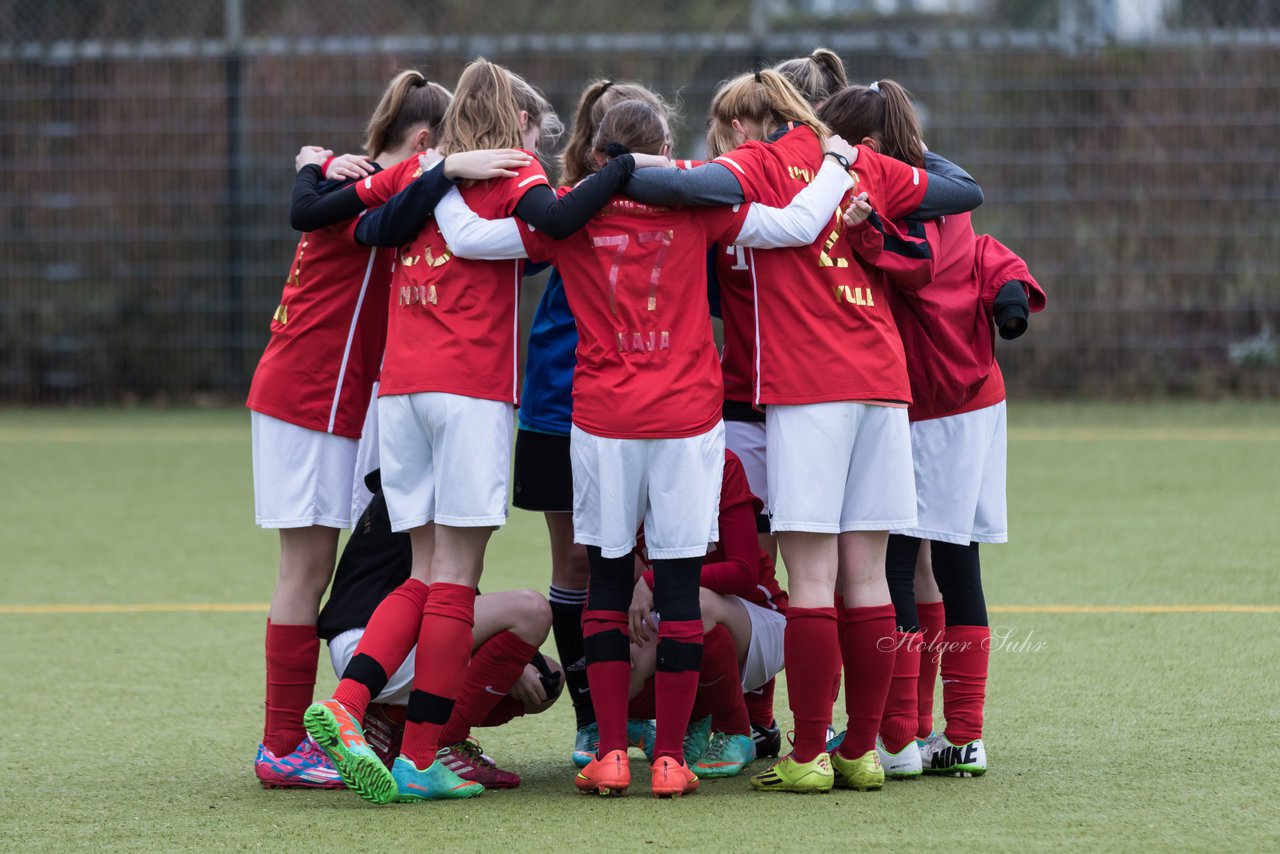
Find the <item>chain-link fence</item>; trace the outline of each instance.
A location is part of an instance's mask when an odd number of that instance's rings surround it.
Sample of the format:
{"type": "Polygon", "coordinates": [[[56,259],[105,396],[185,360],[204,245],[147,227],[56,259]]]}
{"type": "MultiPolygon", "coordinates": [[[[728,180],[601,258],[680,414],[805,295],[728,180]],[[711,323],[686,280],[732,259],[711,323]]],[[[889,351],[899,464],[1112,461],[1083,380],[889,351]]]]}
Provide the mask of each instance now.
{"type": "Polygon", "coordinates": [[[263,345],[296,239],[286,217],[294,153],[306,142],[352,151],[385,81],[400,67],[415,66],[448,83],[475,54],[503,62],[542,88],[567,118],[585,80],[598,75],[637,79],[679,100],[687,119],[679,132],[681,153],[698,155],[707,107],[717,83],[739,72],[827,45],[844,55],[852,80],[897,79],[920,100],[930,146],[965,166],[981,181],[988,199],[974,221],[1026,257],[1052,300],[1027,337],[1003,349],[1009,385],[1024,394],[1278,393],[1275,330],[1280,321],[1280,168],[1275,141],[1280,118],[1280,0],[674,0],[645,4],[280,0],[18,0],[0,7],[0,247],[0,402],[235,397],[242,394],[263,345]]]}

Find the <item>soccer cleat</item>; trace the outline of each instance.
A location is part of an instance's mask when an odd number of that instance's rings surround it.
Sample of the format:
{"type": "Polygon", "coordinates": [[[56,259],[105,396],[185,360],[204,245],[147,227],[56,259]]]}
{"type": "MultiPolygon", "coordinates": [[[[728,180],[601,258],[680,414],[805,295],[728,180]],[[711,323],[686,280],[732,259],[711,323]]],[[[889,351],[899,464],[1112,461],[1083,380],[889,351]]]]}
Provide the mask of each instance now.
{"type": "Polygon", "coordinates": [[[781,732],[775,720],[767,727],[752,723],[752,738],[755,744],[756,756],[760,758],[777,757],[780,753],[782,741],[781,732]]]}
{"type": "Polygon", "coordinates": [[[789,754],[779,759],[768,769],[751,777],[750,781],[753,788],[760,791],[777,791],[801,793],[826,793],[832,790],[834,782],[831,759],[827,753],[821,753],[811,761],[803,763],[796,761],[793,754],[789,754]]]}
{"type": "Polygon", "coordinates": [[[920,745],[919,751],[924,774],[966,777],[983,775],[987,769],[985,746],[980,738],[961,745],[953,744],[944,734],[934,733],[920,745]]]}
{"type": "Polygon", "coordinates": [[[712,735],[706,750],[693,767],[698,776],[704,778],[722,778],[736,776],[756,758],[756,745],[752,737],[742,734],[728,734],[716,731],[712,735]]]}
{"type": "Polygon", "coordinates": [[[311,704],[304,716],[304,726],[311,737],[322,750],[336,769],[344,784],[365,799],[376,804],[390,803],[396,796],[396,783],[391,773],[371,747],[366,742],[360,725],[343,705],[336,700],[331,699],[311,704]]]}
{"type": "Polygon", "coordinates": [[[697,790],[699,783],[699,778],[690,768],[687,763],[680,763],[670,756],[661,756],[651,766],[651,790],[654,798],[670,797],[677,798],[686,794],[691,794],[697,790]]]}
{"type": "Polygon", "coordinates": [[[437,760],[463,780],[479,783],[487,789],[510,789],[518,787],[521,781],[520,776],[512,772],[498,768],[491,758],[483,754],[478,742],[470,738],[465,741],[445,748],[437,753],[437,760]]]}
{"type": "Polygon", "coordinates": [[[400,752],[405,724],[403,716],[403,706],[391,712],[388,706],[378,703],[371,703],[366,710],[362,725],[362,730],[367,743],[379,757],[389,770],[400,752]]]}
{"type": "Polygon", "coordinates": [[[254,765],[256,775],[264,788],[315,788],[332,789],[346,787],[337,771],[322,750],[308,737],[291,753],[283,757],[276,757],[263,744],[259,745],[254,765]]]}
{"type": "Polygon", "coordinates": [[[711,737],[711,717],[708,716],[700,720],[690,722],[683,741],[683,753],[685,762],[691,765],[696,764],[707,748],[711,737]]]}
{"type": "Polygon", "coordinates": [[[866,791],[879,789],[883,786],[885,775],[877,751],[873,749],[854,760],[846,759],[838,753],[830,754],[832,767],[834,772],[834,785],[839,788],[866,791]]]}
{"type": "Polygon", "coordinates": [[[832,729],[828,727],[829,735],[825,745],[828,753],[834,753],[843,741],[845,735],[845,731],[840,731],[839,733],[831,734],[832,729]]]}
{"type": "Polygon", "coordinates": [[[599,743],[599,737],[598,724],[594,722],[577,730],[574,747],[571,758],[574,765],[580,768],[584,767],[594,759],[598,751],[599,743]]]}
{"type": "Polygon", "coordinates": [[[575,785],[583,794],[596,793],[602,796],[624,796],[630,783],[630,769],[626,751],[622,750],[613,750],[601,757],[592,759],[576,776],[575,785]]]}
{"type": "Polygon", "coordinates": [[[430,800],[457,799],[474,797],[483,793],[485,787],[477,782],[464,780],[442,762],[442,750],[426,769],[420,769],[408,757],[401,755],[395,761],[391,772],[396,786],[395,801],[403,803],[430,800]]]}
{"type": "Polygon", "coordinates": [[[883,769],[884,775],[887,779],[912,779],[921,775],[922,771],[921,753],[916,741],[912,739],[898,753],[889,753],[885,747],[881,737],[877,736],[876,743],[876,751],[883,769]]]}
{"type": "Polygon", "coordinates": [[[655,722],[651,720],[637,719],[629,719],[627,723],[627,738],[629,747],[641,749],[648,761],[652,764],[656,735],[655,722]]]}

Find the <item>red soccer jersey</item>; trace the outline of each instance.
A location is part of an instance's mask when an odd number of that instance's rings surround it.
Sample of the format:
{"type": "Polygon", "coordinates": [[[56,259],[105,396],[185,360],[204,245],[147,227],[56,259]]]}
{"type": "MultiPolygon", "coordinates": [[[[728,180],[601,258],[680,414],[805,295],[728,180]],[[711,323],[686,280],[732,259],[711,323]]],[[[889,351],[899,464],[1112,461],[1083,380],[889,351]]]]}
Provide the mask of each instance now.
{"type": "MultiPolygon", "coordinates": [[[[910,393],[902,347],[880,284],[881,276],[863,265],[842,238],[842,210],[837,210],[823,237],[810,246],[792,249],[746,250],[746,261],[750,265],[754,306],[754,403],[799,404],[844,400],[910,400],[910,393]]],[[[821,143],[809,127],[797,127],[773,143],[749,142],[715,160],[729,168],[741,184],[746,201],[783,207],[818,173],[823,157],[821,143]]],[[[924,172],[860,146],[858,160],[852,170],[856,184],[851,193],[868,192],[873,207],[891,217],[899,217],[918,207],[928,182],[924,172]]]]}
{"type": "Polygon", "coordinates": [[[246,404],[250,409],[305,428],[359,439],[386,340],[388,287],[391,277],[393,251],[360,246],[354,239],[355,219],[301,236],[279,304],[271,322],[271,337],[255,371],[246,404]]]}
{"type": "Polygon", "coordinates": [[[726,400],[746,402],[753,400],[753,371],[755,332],[755,310],[748,250],[742,246],[728,245],[716,247],[715,270],[720,292],[721,316],[723,323],[723,346],[721,356],[721,366],[724,379],[724,396],[726,400]]]}
{"type": "Polygon", "coordinates": [[[524,224],[521,229],[530,259],[552,261],[563,278],[566,295],[578,328],[577,361],[573,377],[573,423],[590,434],[613,438],[677,438],[703,434],[720,421],[723,388],[706,295],[706,248],[713,242],[731,243],[746,217],[746,207],[676,208],[649,206],[617,196],[581,230],[563,241],[550,240],[524,224]]]}
{"type": "MultiPolygon", "coordinates": [[[[1004,384],[995,361],[994,299],[1003,285],[1012,280],[1027,282],[1029,306],[1034,313],[1044,309],[1045,295],[1021,258],[988,235],[975,236],[968,212],[923,223],[930,248],[932,276],[892,290],[890,303],[907,355],[913,402],[908,416],[915,422],[984,408],[1004,399],[1004,384]]],[[[902,240],[894,224],[881,221],[879,231],[868,222],[860,223],[854,245],[869,246],[877,240],[902,240]]]]}
{"type": "MultiPolygon", "coordinates": [[[[518,350],[521,261],[479,261],[453,257],[435,221],[430,220],[409,246],[399,249],[391,290],[386,352],[379,389],[380,396],[424,392],[444,392],[477,398],[519,403],[518,350]]],[[[521,197],[534,185],[550,183],[536,159],[513,178],[494,179],[459,187],[465,202],[481,217],[495,219],[511,216],[521,197]]],[[[410,184],[421,172],[414,157],[405,166],[374,175],[357,185],[360,196],[368,206],[379,205],[410,184]]]]}
{"type": "MultiPolygon", "coordinates": [[[[755,520],[763,508],[763,502],[751,492],[741,461],[732,451],[726,450],[719,510],[720,540],[704,560],[701,570],[700,586],[721,594],[738,596],[763,607],[786,613],[788,598],[777,582],[773,560],[759,547],[755,520]]],[[[645,582],[652,588],[653,583],[652,569],[644,573],[645,582]]]]}

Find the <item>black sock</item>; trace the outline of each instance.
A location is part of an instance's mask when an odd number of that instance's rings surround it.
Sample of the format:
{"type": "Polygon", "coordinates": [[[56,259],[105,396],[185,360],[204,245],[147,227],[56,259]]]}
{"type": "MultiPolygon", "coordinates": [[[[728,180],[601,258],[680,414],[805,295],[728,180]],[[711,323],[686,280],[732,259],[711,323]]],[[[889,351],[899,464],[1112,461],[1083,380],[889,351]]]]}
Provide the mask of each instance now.
{"type": "Polygon", "coordinates": [[[552,614],[552,630],[557,651],[565,671],[566,681],[579,729],[593,723],[595,718],[586,677],[581,619],[588,591],[563,588],[551,585],[549,598],[552,614]]]}

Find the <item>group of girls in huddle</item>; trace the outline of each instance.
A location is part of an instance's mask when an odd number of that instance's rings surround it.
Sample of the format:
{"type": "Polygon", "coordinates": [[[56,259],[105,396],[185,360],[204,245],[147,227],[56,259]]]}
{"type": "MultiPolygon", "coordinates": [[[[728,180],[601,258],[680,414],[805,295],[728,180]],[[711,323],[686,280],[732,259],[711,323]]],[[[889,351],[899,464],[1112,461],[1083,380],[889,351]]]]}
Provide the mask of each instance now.
{"type": "Polygon", "coordinates": [[[661,97],[634,83],[595,82],[584,94],[557,191],[533,153],[560,129],[548,102],[519,76],[481,59],[468,65],[452,94],[409,71],[396,79],[371,123],[367,161],[304,148],[290,218],[304,232],[251,397],[259,525],[281,528],[281,577],[267,629],[268,725],[256,767],[265,785],[346,785],[374,803],[477,796],[484,786],[457,773],[442,739],[469,669],[476,590],[489,537],[505,518],[518,381],[519,292],[527,260],[555,265],[532,331],[515,465],[515,504],[546,513],[552,545],[552,627],[567,676],[592,703],[578,712],[577,787],[585,792],[620,794],[630,787],[629,745],[644,743],[654,796],[687,795],[702,777],[736,774],[758,755],[747,722],[771,725],[772,677],[786,664],[795,748],[750,781],[766,792],[879,788],[885,777],[919,773],[923,748],[936,772],[977,771],[981,713],[962,712],[941,736],[915,731],[926,714],[913,598],[901,595],[908,544],[915,543],[908,584],[926,584],[930,555],[943,599],[961,596],[966,640],[979,638],[976,542],[1003,539],[1003,394],[991,344],[994,315],[1022,321],[1040,291],[1015,255],[972,232],[966,213],[983,199],[964,171],[924,150],[909,99],[894,83],[848,87],[838,56],[822,51],[726,82],[712,101],[708,163],[671,168],[669,118],[661,97]],[[313,704],[317,608],[332,572],[337,529],[349,523],[356,435],[376,376],[380,476],[391,526],[412,540],[411,575],[374,610],[332,698],[313,704]],[[389,769],[363,739],[362,716],[413,650],[414,669],[400,754],[389,769]],[[708,302],[707,253],[713,254],[725,345],[717,354],[708,302]],[[960,480],[974,495],[969,514],[925,500],[960,480]],[[849,725],[828,751],[827,736],[842,667],[849,725]],[[728,672],[734,690],[699,693],[699,676],[728,672]],[[790,604],[773,578],[773,536],[787,568],[790,604]],[[967,556],[918,546],[941,532],[967,556]],[[757,722],[742,691],[763,692],[769,708],[757,722]],[[913,754],[900,741],[908,680],[913,754]],[[690,721],[710,715],[710,740],[689,739],[690,721]],[[657,731],[636,738],[628,719],[654,717],[657,731]],[[964,428],[916,429],[918,425],[964,418],[964,428]],[[980,457],[950,470],[956,446],[980,457]],[[886,572],[889,531],[904,535],[886,572]],[[322,187],[326,171],[354,182],[322,187]],[[940,371],[948,393],[933,392],[940,371]]]}

